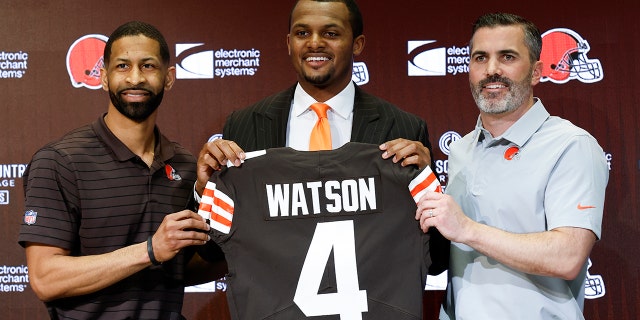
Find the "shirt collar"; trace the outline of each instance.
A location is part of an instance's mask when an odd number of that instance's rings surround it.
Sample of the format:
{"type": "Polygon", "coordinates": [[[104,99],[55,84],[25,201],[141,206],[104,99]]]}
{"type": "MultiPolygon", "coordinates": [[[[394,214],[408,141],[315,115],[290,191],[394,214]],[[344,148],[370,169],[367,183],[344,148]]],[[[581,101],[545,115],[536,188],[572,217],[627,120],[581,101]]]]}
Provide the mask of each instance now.
{"type": "MultiPolygon", "coordinates": [[[[352,112],[355,98],[355,87],[352,81],[339,93],[330,99],[323,102],[331,107],[332,112],[346,120],[352,112]]],[[[304,90],[300,84],[298,83],[296,87],[292,104],[292,110],[291,114],[296,117],[303,115],[304,113],[308,111],[310,106],[317,101],[306,92],[304,90]]]]}
{"type": "MultiPolygon", "coordinates": [[[[114,154],[119,161],[127,161],[137,156],[126,146],[126,145],[115,136],[107,126],[104,119],[105,113],[98,118],[92,125],[93,130],[97,135],[114,154]]],[[[171,142],[164,136],[160,132],[157,126],[154,129],[154,133],[157,141],[154,150],[155,155],[164,162],[172,158],[175,154],[175,149],[171,142]]]]}
{"type": "Polygon", "coordinates": [[[480,117],[478,117],[474,134],[475,135],[474,139],[477,141],[481,141],[485,139],[493,139],[498,141],[503,139],[509,141],[521,148],[542,125],[547,120],[550,115],[543,105],[539,98],[534,98],[535,102],[533,106],[519,119],[510,127],[505,132],[502,136],[493,138],[489,132],[483,128],[480,117]]]}

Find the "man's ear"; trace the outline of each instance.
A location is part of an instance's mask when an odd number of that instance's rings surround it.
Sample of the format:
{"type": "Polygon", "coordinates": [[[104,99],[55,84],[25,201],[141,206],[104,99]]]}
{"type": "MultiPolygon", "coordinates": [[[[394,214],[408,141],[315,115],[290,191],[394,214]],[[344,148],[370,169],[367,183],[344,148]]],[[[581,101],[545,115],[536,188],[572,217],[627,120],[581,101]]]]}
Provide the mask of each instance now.
{"type": "Polygon", "coordinates": [[[103,90],[108,92],[109,90],[108,84],[108,80],[106,66],[102,68],[100,68],[100,76],[102,87],[103,90]]]}
{"type": "Polygon", "coordinates": [[[353,54],[354,56],[358,56],[364,49],[365,45],[365,37],[364,35],[360,35],[354,39],[353,46],[353,54]]]}
{"type": "Polygon", "coordinates": [[[175,66],[170,66],[167,71],[167,74],[165,78],[165,84],[164,86],[165,90],[169,91],[171,89],[175,82],[176,78],[176,70],[175,66]]]}
{"type": "Polygon", "coordinates": [[[534,65],[532,73],[531,85],[534,86],[538,84],[542,75],[543,63],[542,61],[537,61],[534,65]]]}

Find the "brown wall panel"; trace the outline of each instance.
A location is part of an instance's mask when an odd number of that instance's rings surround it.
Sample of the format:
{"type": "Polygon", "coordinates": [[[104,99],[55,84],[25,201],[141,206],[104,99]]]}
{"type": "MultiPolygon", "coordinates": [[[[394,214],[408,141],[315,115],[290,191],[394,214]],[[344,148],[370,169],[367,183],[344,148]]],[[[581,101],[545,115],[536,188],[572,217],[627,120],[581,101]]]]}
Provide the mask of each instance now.
{"type": "MultiPolygon", "coordinates": [[[[437,146],[445,132],[454,131],[462,135],[472,130],[478,113],[470,94],[466,72],[439,76],[408,76],[408,65],[419,53],[440,48],[466,48],[472,23],[478,15],[488,12],[505,11],[520,14],[535,22],[543,32],[555,28],[569,28],[589,42],[588,58],[600,60],[604,76],[602,80],[591,83],[572,80],[562,84],[542,82],[534,90],[551,113],[564,117],[592,133],[610,158],[611,170],[607,192],[602,238],[592,251],[590,275],[601,276],[607,294],[585,302],[586,319],[640,319],[640,282],[638,278],[640,249],[640,138],[638,134],[640,95],[640,64],[635,63],[635,53],[639,52],[640,25],[633,0],[598,2],[541,0],[534,2],[474,1],[438,2],[412,0],[391,2],[359,0],[365,20],[366,48],[354,61],[366,63],[370,79],[362,88],[424,118],[428,123],[436,159],[445,168],[446,154],[437,146]],[[422,40],[436,41],[409,52],[408,43],[422,40]]],[[[37,148],[68,131],[95,119],[106,110],[108,99],[105,91],[72,87],[65,62],[68,49],[76,39],[89,34],[107,35],[124,21],[140,19],[156,25],[166,36],[176,65],[189,54],[176,55],[176,44],[204,43],[190,53],[212,50],[260,50],[259,64],[254,76],[215,76],[211,79],[179,79],[160,107],[159,126],[163,132],[195,153],[212,134],[220,133],[226,116],[232,111],[294,84],[295,76],[288,57],[285,43],[292,1],[124,1],[80,2],[74,1],[6,0],[0,3],[0,53],[28,53],[21,75],[0,74],[0,242],[0,277],[10,269],[18,276],[25,261],[23,249],[15,242],[23,212],[21,167],[28,162],[37,148]]],[[[0,283],[0,308],[3,319],[46,319],[46,311],[26,282],[11,283],[4,281],[0,283]]],[[[224,292],[212,293],[187,293],[183,313],[190,319],[228,319],[224,292]]],[[[425,296],[425,319],[435,319],[443,291],[426,291],[425,296]]],[[[464,67],[450,63],[447,67],[464,67]]],[[[463,57],[448,53],[447,57],[463,57]]]]}

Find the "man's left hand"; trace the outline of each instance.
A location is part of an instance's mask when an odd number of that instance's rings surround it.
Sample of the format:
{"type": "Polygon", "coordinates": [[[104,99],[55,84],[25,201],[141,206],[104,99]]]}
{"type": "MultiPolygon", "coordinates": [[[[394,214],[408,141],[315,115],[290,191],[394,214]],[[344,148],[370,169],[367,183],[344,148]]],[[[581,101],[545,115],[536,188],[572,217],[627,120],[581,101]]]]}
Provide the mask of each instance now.
{"type": "Polygon", "coordinates": [[[396,163],[401,162],[401,166],[416,165],[421,169],[431,164],[430,150],[420,142],[400,138],[383,143],[378,147],[383,151],[382,158],[387,159],[393,157],[393,162],[396,163]]]}

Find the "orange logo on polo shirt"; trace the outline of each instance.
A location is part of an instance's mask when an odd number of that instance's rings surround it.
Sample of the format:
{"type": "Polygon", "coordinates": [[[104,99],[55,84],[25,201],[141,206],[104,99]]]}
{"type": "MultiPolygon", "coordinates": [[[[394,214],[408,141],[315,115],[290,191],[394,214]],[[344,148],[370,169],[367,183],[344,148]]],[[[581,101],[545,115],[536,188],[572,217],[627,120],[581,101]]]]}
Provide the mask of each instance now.
{"type": "Polygon", "coordinates": [[[174,181],[179,181],[182,179],[181,177],[175,170],[171,165],[167,164],[165,166],[165,171],[167,176],[169,180],[174,181]]]}
{"type": "Polygon", "coordinates": [[[509,161],[515,159],[513,158],[517,158],[519,154],[519,148],[516,146],[512,146],[508,148],[507,148],[504,154],[504,158],[509,161]]]}
{"type": "Polygon", "coordinates": [[[579,203],[577,206],[577,209],[580,210],[593,209],[597,207],[594,206],[588,206],[590,205],[584,206],[579,203]]]}

